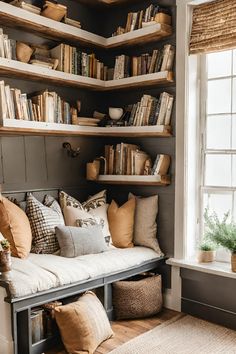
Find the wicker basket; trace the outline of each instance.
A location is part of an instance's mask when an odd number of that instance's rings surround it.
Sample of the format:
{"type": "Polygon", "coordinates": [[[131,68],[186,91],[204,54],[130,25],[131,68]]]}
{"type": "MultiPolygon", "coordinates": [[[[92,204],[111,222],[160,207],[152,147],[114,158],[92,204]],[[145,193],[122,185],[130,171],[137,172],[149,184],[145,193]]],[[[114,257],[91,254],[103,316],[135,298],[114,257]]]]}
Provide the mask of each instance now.
{"type": "Polygon", "coordinates": [[[154,275],[152,276],[143,276],[143,279],[139,280],[133,280],[121,281],[113,283],[113,305],[116,319],[123,319],[142,318],[146,317],[151,316],[159,312],[162,308],[162,294],[161,275],[154,275]]]}

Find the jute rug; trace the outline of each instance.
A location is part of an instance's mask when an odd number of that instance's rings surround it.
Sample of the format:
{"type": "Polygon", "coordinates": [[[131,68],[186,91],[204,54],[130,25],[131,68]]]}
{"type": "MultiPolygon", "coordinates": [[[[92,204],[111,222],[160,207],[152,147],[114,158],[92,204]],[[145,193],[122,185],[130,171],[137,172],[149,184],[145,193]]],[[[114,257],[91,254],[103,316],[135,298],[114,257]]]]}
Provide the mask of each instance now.
{"type": "Polygon", "coordinates": [[[236,354],[236,331],[204,321],[188,315],[179,315],[174,318],[139,336],[133,339],[114,350],[109,353],[111,354],[183,354],[236,354]]]}

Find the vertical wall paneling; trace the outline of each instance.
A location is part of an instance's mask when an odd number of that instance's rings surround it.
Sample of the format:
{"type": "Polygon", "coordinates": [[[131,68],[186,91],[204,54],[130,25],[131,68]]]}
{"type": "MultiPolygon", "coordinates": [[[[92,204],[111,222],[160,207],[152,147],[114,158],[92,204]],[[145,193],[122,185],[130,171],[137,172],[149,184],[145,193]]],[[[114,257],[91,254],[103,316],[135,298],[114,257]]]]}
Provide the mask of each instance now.
{"type": "Polygon", "coordinates": [[[39,185],[46,182],[47,180],[46,156],[44,140],[44,137],[34,137],[29,136],[24,137],[25,143],[25,149],[26,171],[26,183],[30,183],[30,184],[34,183],[39,185]]]}
{"type": "Polygon", "coordinates": [[[4,181],[3,168],[3,161],[2,146],[2,140],[0,136],[0,183],[1,185],[4,181]]]}

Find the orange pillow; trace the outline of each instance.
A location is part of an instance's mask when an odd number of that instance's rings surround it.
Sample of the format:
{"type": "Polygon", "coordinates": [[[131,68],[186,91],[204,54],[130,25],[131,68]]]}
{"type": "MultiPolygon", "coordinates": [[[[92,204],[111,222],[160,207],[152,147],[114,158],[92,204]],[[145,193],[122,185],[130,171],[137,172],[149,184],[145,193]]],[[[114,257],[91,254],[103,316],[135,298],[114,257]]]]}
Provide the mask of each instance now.
{"type": "Polygon", "coordinates": [[[11,252],[12,256],[22,258],[26,258],[31,250],[32,237],[31,230],[28,218],[24,211],[6,198],[0,195],[0,231],[3,235],[9,242],[11,247],[11,252]]]}
{"type": "Polygon", "coordinates": [[[112,243],[115,247],[122,248],[129,248],[134,246],[133,241],[134,220],[135,210],[135,198],[132,198],[120,207],[118,207],[117,203],[113,200],[110,205],[108,209],[108,214],[109,228],[111,233],[112,243]]]}

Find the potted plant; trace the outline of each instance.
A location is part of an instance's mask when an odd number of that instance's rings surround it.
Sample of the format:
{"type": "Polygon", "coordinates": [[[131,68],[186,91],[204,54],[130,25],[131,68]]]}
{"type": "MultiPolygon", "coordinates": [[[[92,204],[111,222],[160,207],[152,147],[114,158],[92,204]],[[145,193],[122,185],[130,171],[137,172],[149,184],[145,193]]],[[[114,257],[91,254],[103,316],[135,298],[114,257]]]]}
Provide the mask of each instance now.
{"type": "Polygon", "coordinates": [[[216,246],[211,242],[207,240],[203,240],[200,244],[198,248],[197,259],[199,263],[212,262],[215,260],[215,253],[216,246]]]}
{"type": "Polygon", "coordinates": [[[11,270],[11,259],[10,244],[7,239],[3,239],[1,240],[0,241],[0,270],[2,273],[7,272],[11,270]]]}
{"type": "Polygon", "coordinates": [[[225,214],[222,221],[220,221],[216,213],[209,215],[208,211],[206,208],[204,215],[206,230],[205,234],[207,238],[218,245],[223,247],[227,249],[231,252],[231,267],[233,272],[236,272],[236,224],[233,222],[227,222],[229,217],[229,211],[225,214]]]}

